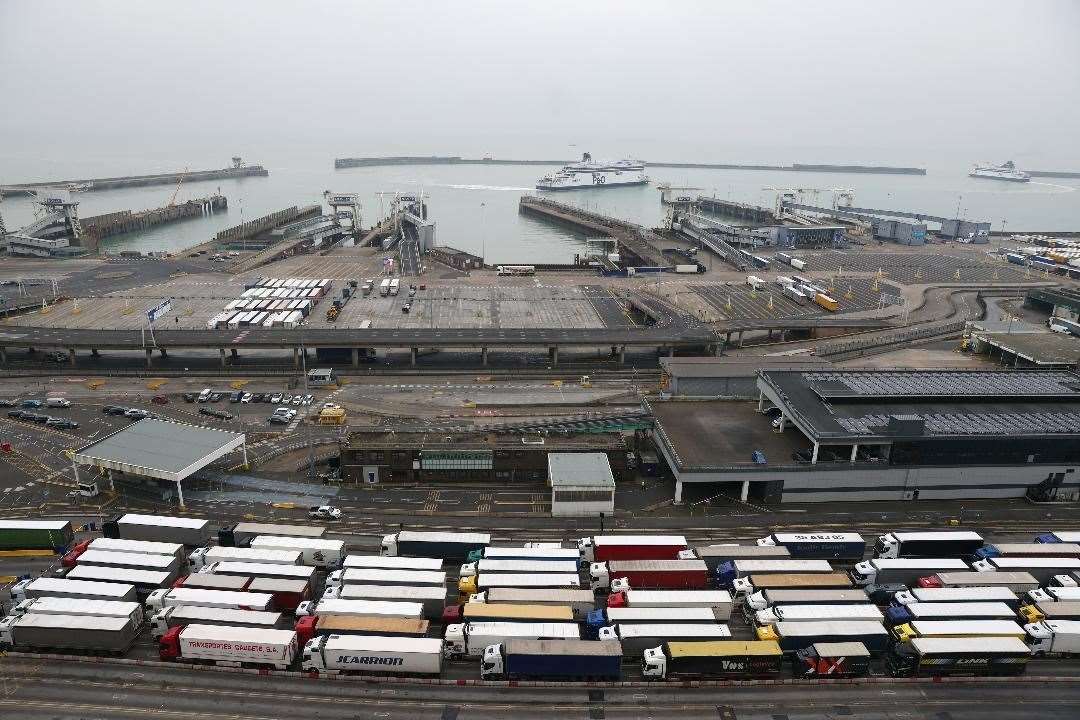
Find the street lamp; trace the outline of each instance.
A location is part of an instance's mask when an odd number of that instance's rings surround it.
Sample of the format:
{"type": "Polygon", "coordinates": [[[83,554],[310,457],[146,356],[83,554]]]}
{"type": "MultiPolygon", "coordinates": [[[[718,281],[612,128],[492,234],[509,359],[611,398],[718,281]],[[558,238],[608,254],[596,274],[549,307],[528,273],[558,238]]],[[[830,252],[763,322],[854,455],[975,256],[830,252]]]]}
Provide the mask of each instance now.
{"type": "Polygon", "coordinates": [[[481,201],[480,206],[481,234],[482,244],[482,251],[481,255],[482,261],[486,266],[486,243],[485,220],[485,203],[481,201]]]}

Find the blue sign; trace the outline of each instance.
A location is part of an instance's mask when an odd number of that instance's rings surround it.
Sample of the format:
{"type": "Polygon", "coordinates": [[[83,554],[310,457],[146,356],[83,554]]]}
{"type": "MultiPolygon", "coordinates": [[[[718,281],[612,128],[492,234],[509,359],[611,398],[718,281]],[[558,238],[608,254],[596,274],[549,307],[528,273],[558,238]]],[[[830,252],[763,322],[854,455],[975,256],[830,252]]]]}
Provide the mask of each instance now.
{"type": "Polygon", "coordinates": [[[171,309],[171,300],[166,299],[153,308],[147,311],[148,320],[151,324],[159,317],[168,313],[171,309]]]}

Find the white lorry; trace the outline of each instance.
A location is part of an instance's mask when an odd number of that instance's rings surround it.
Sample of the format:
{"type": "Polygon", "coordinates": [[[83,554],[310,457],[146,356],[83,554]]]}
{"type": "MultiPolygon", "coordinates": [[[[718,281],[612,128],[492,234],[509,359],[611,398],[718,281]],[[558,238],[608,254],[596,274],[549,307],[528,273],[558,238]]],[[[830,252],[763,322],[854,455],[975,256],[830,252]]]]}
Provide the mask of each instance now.
{"type": "Polygon", "coordinates": [[[343,540],[268,535],[258,536],[251,540],[249,547],[261,550],[292,551],[299,551],[302,555],[301,564],[316,567],[322,569],[335,569],[340,567],[346,556],[345,544],[343,540]]]}
{"type": "Polygon", "coordinates": [[[17,617],[25,614],[84,615],[103,617],[129,617],[137,628],[142,625],[144,617],[143,606],[136,602],[47,596],[25,600],[15,605],[9,612],[8,616],[17,617]]]}
{"type": "Polygon", "coordinates": [[[380,616],[402,617],[417,619],[423,618],[424,612],[423,604],[418,602],[373,601],[326,598],[318,602],[308,601],[300,603],[296,609],[296,616],[319,615],[380,616]]]}
{"type": "Polygon", "coordinates": [[[270,630],[252,627],[195,624],[170,628],[159,640],[159,659],[206,664],[253,665],[283,670],[290,666],[297,655],[298,645],[296,632],[292,630],[270,630]]]}
{"type": "Polygon", "coordinates": [[[145,605],[148,609],[159,610],[169,607],[181,605],[214,608],[266,611],[272,607],[273,596],[268,593],[211,590],[181,587],[177,588],[161,589],[153,592],[147,597],[145,605]]]}
{"type": "Polygon", "coordinates": [[[420,638],[361,635],[325,635],[310,639],[304,646],[301,661],[301,671],[335,674],[344,673],[384,673],[394,675],[437,675],[441,673],[443,658],[443,642],[436,638],[420,638]]]}
{"type": "Polygon", "coordinates": [[[1027,636],[1026,640],[1034,655],[1069,655],[1080,654],[1080,621],[1055,620],[1047,620],[1041,622],[1025,625],[1024,630],[1027,636]]]}
{"type": "Polygon", "coordinates": [[[245,562],[265,564],[300,565],[304,554],[297,550],[264,549],[254,548],[213,546],[197,548],[189,555],[189,562],[192,570],[200,570],[210,564],[220,562],[245,562]]]}
{"type": "Polygon", "coordinates": [[[240,626],[268,629],[281,629],[283,618],[282,613],[272,612],[181,605],[171,606],[157,612],[150,617],[149,622],[152,637],[159,639],[172,627],[194,624],[240,626]]]}
{"type": "Polygon", "coordinates": [[[511,638],[542,639],[581,639],[580,625],[573,623],[480,622],[479,622],[462,624],[451,624],[446,627],[444,641],[444,654],[450,659],[481,656],[489,645],[502,643],[511,638]]]}

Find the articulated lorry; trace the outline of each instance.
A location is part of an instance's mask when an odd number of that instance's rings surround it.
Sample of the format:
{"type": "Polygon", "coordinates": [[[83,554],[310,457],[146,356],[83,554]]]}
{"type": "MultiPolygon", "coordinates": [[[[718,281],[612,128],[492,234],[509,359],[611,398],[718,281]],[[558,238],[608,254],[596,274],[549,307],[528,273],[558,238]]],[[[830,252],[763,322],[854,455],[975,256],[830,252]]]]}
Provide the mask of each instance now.
{"type": "Polygon", "coordinates": [[[243,576],[257,578],[272,578],[302,580],[311,584],[315,576],[316,569],[310,566],[266,563],[222,561],[209,564],[202,568],[199,572],[209,574],[243,576]]]}
{"type": "Polygon", "coordinates": [[[296,657],[298,646],[296,633],[292,630],[266,629],[248,627],[194,624],[170,628],[159,640],[159,658],[164,661],[190,662],[202,664],[223,664],[272,668],[280,670],[288,669],[296,657]]]}
{"type": "Polygon", "coordinates": [[[288,565],[302,565],[302,552],[295,550],[270,550],[247,547],[225,547],[216,546],[198,548],[189,555],[189,563],[192,569],[197,571],[213,563],[224,562],[235,562],[288,565]]]}
{"type": "Polygon", "coordinates": [[[856,563],[850,574],[852,581],[858,586],[890,584],[901,584],[909,587],[914,586],[921,577],[952,571],[969,571],[969,567],[964,561],[957,558],[908,558],[877,558],[856,563]]]}
{"type": "Polygon", "coordinates": [[[181,606],[171,606],[152,615],[149,622],[152,637],[159,639],[172,627],[194,624],[234,626],[241,626],[266,629],[283,629],[288,627],[281,613],[260,611],[180,605],[181,606]]]}
{"type": "Polygon", "coordinates": [[[488,646],[503,643],[512,638],[539,640],[546,639],[581,640],[581,633],[579,625],[575,623],[480,622],[448,625],[445,630],[444,643],[444,652],[447,658],[454,659],[465,657],[480,657],[488,646]]]}
{"type": "Polygon", "coordinates": [[[681,641],[709,641],[731,639],[731,633],[728,625],[712,623],[693,624],[689,623],[621,624],[611,626],[606,626],[599,629],[597,636],[599,640],[619,640],[622,644],[624,656],[633,658],[642,656],[646,649],[659,646],[666,642],[681,641]]]}
{"type": "Polygon", "coordinates": [[[1057,556],[1080,557],[1080,544],[1074,543],[1000,543],[988,544],[978,549],[974,554],[974,559],[984,559],[994,557],[1038,557],[1057,556]]]}
{"type": "Polygon", "coordinates": [[[915,620],[909,623],[893,626],[891,632],[898,642],[907,642],[918,637],[954,637],[999,636],[1017,637],[1022,639],[1026,636],[1023,628],[1015,620],[915,620]]]}
{"type": "Polygon", "coordinates": [[[960,558],[969,557],[984,545],[984,540],[978,533],[971,531],[919,531],[917,532],[896,532],[879,536],[874,549],[874,558],[960,558]]]}
{"type": "Polygon", "coordinates": [[[885,669],[894,677],[969,675],[1010,676],[1023,674],[1031,657],[1031,651],[1023,641],[1015,637],[977,636],[973,637],[916,637],[909,642],[895,645],[885,659],[885,669]]]}
{"type": "Polygon", "coordinates": [[[330,573],[327,578],[326,588],[336,588],[351,585],[385,585],[412,586],[427,585],[441,587],[445,589],[447,580],[447,572],[440,570],[436,571],[384,569],[349,568],[330,573]]]}
{"type": "Polygon", "coordinates": [[[721,624],[729,621],[730,613],[726,609],[714,607],[642,607],[598,608],[588,613],[585,625],[586,632],[594,638],[601,628],[609,625],[632,624],[721,624]]]}
{"type": "Polygon", "coordinates": [[[577,544],[581,560],[588,562],[604,562],[614,560],[646,560],[650,559],[663,560],[677,559],[679,552],[687,549],[687,544],[684,536],[638,535],[599,535],[579,539],[577,544]]]}
{"type": "Polygon", "coordinates": [[[62,559],[62,565],[66,567],[74,567],[82,555],[88,552],[103,552],[152,555],[162,555],[174,557],[180,565],[186,564],[186,549],[184,545],[177,543],[131,540],[112,538],[101,537],[77,543],[62,559]]]}
{"type": "Polygon", "coordinates": [[[710,586],[707,564],[701,560],[635,560],[631,561],[611,561],[590,563],[589,574],[590,587],[595,591],[624,591],[630,589],[704,589],[710,586]]]}
{"type": "Polygon", "coordinates": [[[1024,596],[1025,603],[1030,604],[1053,602],[1075,602],[1080,601],[1080,587],[1049,587],[1045,588],[1039,588],[1028,591],[1024,596]]]}
{"type": "Polygon", "coordinates": [[[173,584],[173,588],[204,589],[241,592],[247,590],[254,578],[245,576],[217,575],[202,573],[194,573],[177,579],[173,584]]]}
{"type": "Polygon", "coordinates": [[[746,595],[742,606],[744,616],[749,623],[756,611],[776,606],[795,605],[822,605],[864,604],[871,602],[864,589],[776,589],[768,588],[746,595]]]}
{"type": "Polygon", "coordinates": [[[80,615],[129,618],[136,627],[140,627],[144,619],[143,606],[136,602],[64,597],[44,596],[21,601],[9,610],[8,616],[17,617],[28,614],[70,615],[75,616],[80,615]]]}
{"type": "Polygon", "coordinates": [[[79,598],[134,602],[138,599],[137,591],[134,585],[111,582],[100,582],[43,577],[21,581],[12,586],[9,591],[13,601],[18,602],[29,599],[47,597],[79,598]]]}
{"type": "Polygon", "coordinates": [[[1000,602],[1004,603],[1014,610],[1019,609],[1020,599],[1014,592],[1007,587],[994,586],[992,587],[942,587],[938,588],[916,587],[909,590],[899,592],[894,595],[892,604],[902,606],[906,606],[918,603],[957,603],[980,602],[1000,602]]]}
{"type": "Polygon", "coordinates": [[[268,593],[226,591],[182,587],[156,590],[147,597],[145,603],[148,609],[159,610],[179,605],[212,608],[218,608],[242,610],[269,611],[273,608],[273,597],[268,593]]]}
{"type": "Polygon", "coordinates": [[[484,649],[481,664],[481,680],[550,680],[573,681],[619,681],[621,677],[623,651],[620,643],[613,641],[589,641],[558,639],[537,640],[518,638],[511,638],[504,642],[490,645],[484,649]]]}
{"type": "Polygon", "coordinates": [[[853,588],[853,583],[848,573],[840,571],[829,572],[786,573],[774,574],[755,574],[736,579],[732,584],[732,589],[737,597],[747,596],[766,590],[832,589],[837,590],[853,588]]]}
{"type": "Polygon", "coordinates": [[[221,528],[218,532],[218,541],[221,546],[247,547],[254,538],[262,536],[284,536],[296,538],[302,538],[319,539],[324,537],[327,531],[326,527],[316,526],[242,522],[229,527],[221,528]]]}
{"type": "Polygon", "coordinates": [[[1021,607],[1019,613],[1022,623],[1036,623],[1046,620],[1080,620],[1080,601],[1050,601],[1052,602],[1029,604],[1021,607]]]}
{"type": "Polygon", "coordinates": [[[770,625],[781,622],[857,621],[871,621],[882,622],[885,617],[876,605],[868,604],[817,605],[791,605],[777,606],[757,611],[753,619],[755,626],[770,625]]]}
{"type": "Polygon", "coordinates": [[[508,574],[488,573],[460,579],[458,583],[459,597],[463,600],[474,594],[498,588],[512,587],[523,588],[563,588],[574,589],[582,587],[579,575],[575,573],[508,574]]]}
{"type": "Polygon", "coordinates": [[[878,654],[885,651],[891,642],[891,637],[881,622],[871,621],[823,621],[819,622],[780,622],[772,625],[758,627],[756,631],[757,640],[776,640],[785,653],[793,653],[816,643],[861,642],[871,654],[878,654]]]}
{"type": "Polygon", "coordinates": [[[627,591],[609,594],[606,605],[609,608],[632,607],[717,607],[722,613],[730,616],[732,605],[732,595],[726,590],[639,590],[631,589],[627,591]]]}
{"type": "Polygon", "coordinates": [[[462,564],[459,571],[459,577],[470,577],[482,573],[578,573],[578,560],[528,560],[506,559],[486,559],[462,564]]]}
{"type": "Polygon", "coordinates": [[[546,605],[568,606],[572,608],[576,618],[584,618],[596,605],[596,597],[592,590],[559,588],[528,588],[500,587],[473,594],[468,597],[468,603],[546,605]]]}
{"type": "Polygon", "coordinates": [[[418,602],[404,602],[349,600],[329,598],[317,602],[309,601],[300,604],[296,610],[296,616],[314,615],[319,616],[327,614],[361,616],[387,616],[420,619],[424,618],[423,605],[418,602]]]}
{"type": "Polygon", "coordinates": [[[1040,583],[1034,576],[1027,572],[982,572],[967,570],[969,571],[943,572],[919,578],[916,585],[921,588],[954,588],[977,587],[1004,587],[1017,593],[1025,592],[1039,587],[1040,583]]]}
{"type": "Polygon", "coordinates": [[[177,576],[175,572],[132,569],[107,566],[78,565],[64,574],[65,579],[134,585],[139,596],[145,596],[160,588],[170,586],[177,576]]]}
{"type": "Polygon", "coordinates": [[[717,566],[722,563],[745,559],[791,559],[791,555],[787,548],[779,546],[754,545],[721,544],[717,545],[699,546],[678,552],[678,558],[687,560],[698,559],[705,561],[711,575],[715,573],[717,566]]]}
{"type": "Polygon", "coordinates": [[[441,571],[444,561],[440,558],[414,557],[375,555],[350,555],[346,556],[341,569],[371,569],[394,570],[441,571]]]}
{"type": "Polygon", "coordinates": [[[327,614],[318,616],[303,616],[297,619],[294,628],[302,644],[315,637],[334,635],[371,635],[393,637],[425,637],[429,628],[429,621],[420,619],[384,616],[356,616],[327,614]]]}
{"type": "Polygon", "coordinates": [[[169,573],[172,582],[178,577],[182,561],[171,555],[104,551],[89,549],[79,554],[71,567],[86,566],[111,567],[138,570],[146,570],[169,573]]]}
{"type": "Polygon", "coordinates": [[[1080,654],[1080,621],[1064,620],[1049,620],[1025,625],[1026,641],[1035,655],[1068,656],[1080,654]]]}
{"type": "Polygon", "coordinates": [[[822,678],[827,679],[861,677],[868,675],[871,663],[871,654],[861,642],[840,642],[838,643],[816,643],[806,648],[796,651],[792,659],[792,668],[794,677],[805,678],[822,678]]]}
{"type": "Polygon", "coordinates": [[[403,586],[397,585],[346,585],[339,588],[328,588],[324,594],[322,599],[366,600],[418,602],[423,605],[424,617],[433,620],[443,619],[446,606],[447,590],[445,586],[433,585],[403,586]]]}
{"type": "Polygon", "coordinates": [[[1080,571],[1080,557],[1018,557],[1009,556],[1005,557],[994,557],[976,561],[971,567],[978,572],[1025,572],[1030,574],[1043,585],[1047,584],[1053,576],[1070,572],[1080,571]]]}
{"type": "Polygon", "coordinates": [[[642,659],[643,675],[646,680],[699,680],[724,679],[766,678],[778,675],[781,671],[784,654],[776,641],[765,641],[719,640],[715,641],[669,641],[655,647],[645,649],[642,659]]]}
{"type": "Polygon", "coordinates": [[[571,561],[577,564],[580,560],[580,552],[575,548],[563,548],[558,544],[537,543],[520,547],[493,547],[489,546],[472,552],[467,556],[467,562],[474,563],[483,560],[527,560],[550,561],[571,561]]]}
{"type": "Polygon", "coordinates": [[[917,602],[904,605],[894,605],[886,609],[886,624],[891,627],[908,623],[918,620],[975,620],[1016,619],[1016,610],[1003,602],[917,602]]]}
{"type": "Polygon", "coordinates": [[[860,534],[852,532],[843,532],[835,533],[823,532],[821,533],[776,533],[757,540],[757,545],[765,547],[784,547],[793,559],[821,559],[845,562],[861,561],[865,553],[866,542],[860,534]]]}
{"type": "Polygon", "coordinates": [[[0,649],[30,652],[78,651],[96,654],[121,654],[127,651],[134,643],[140,629],[130,616],[108,616],[41,614],[30,614],[0,618],[0,649]]]}
{"type": "MultiPolygon", "coordinates": [[[[732,587],[737,579],[753,575],[758,576],[777,574],[830,573],[835,571],[827,560],[812,559],[808,560],[790,559],[786,560],[736,560],[718,564],[714,575],[717,586],[722,587],[732,587]]],[[[736,592],[742,595],[745,590],[736,592]]]]}
{"type": "Polygon", "coordinates": [[[311,673],[344,674],[435,675],[441,674],[443,659],[442,642],[436,638],[395,637],[360,635],[329,635],[312,638],[303,647],[300,670],[311,673]]]}
{"type": "Polygon", "coordinates": [[[341,567],[346,555],[345,542],[341,540],[334,540],[322,538],[297,537],[268,535],[260,535],[250,541],[249,547],[255,549],[277,551],[299,551],[301,555],[301,564],[323,569],[335,569],[341,567]]]}
{"type": "Polygon", "coordinates": [[[402,556],[431,557],[462,562],[466,559],[469,553],[483,548],[490,544],[490,533],[468,533],[401,531],[383,536],[381,547],[381,554],[389,556],[402,556]]]}
{"type": "Polygon", "coordinates": [[[216,534],[210,520],[196,518],[176,517],[128,513],[106,521],[102,527],[104,537],[177,543],[192,547],[203,546],[216,534]]]}
{"type": "Polygon", "coordinates": [[[66,552],[73,542],[73,530],[70,522],[61,520],[0,520],[0,550],[36,550],[49,551],[59,554],[66,552]]]}
{"type": "Polygon", "coordinates": [[[578,617],[570,606],[511,604],[493,604],[469,602],[459,605],[446,606],[441,618],[444,625],[474,622],[576,622],[578,617]]]}
{"type": "Polygon", "coordinates": [[[269,594],[273,599],[272,606],[278,610],[294,612],[300,603],[311,600],[311,585],[309,581],[300,579],[256,577],[251,579],[247,587],[248,592],[269,594]]]}
{"type": "Polygon", "coordinates": [[[1033,541],[1037,543],[1080,543],[1080,531],[1052,531],[1037,536],[1033,541]]]}

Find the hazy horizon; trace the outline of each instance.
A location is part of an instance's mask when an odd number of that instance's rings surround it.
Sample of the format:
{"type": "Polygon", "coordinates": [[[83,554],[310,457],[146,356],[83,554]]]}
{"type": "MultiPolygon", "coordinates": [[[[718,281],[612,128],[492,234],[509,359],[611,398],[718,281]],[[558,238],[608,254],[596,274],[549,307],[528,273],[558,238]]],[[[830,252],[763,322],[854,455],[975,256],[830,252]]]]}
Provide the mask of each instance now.
{"type": "Polygon", "coordinates": [[[8,0],[0,5],[1,115],[0,178],[76,156],[81,164],[141,171],[207,158],[286,156],[380,154],[493,154],[504,157],[569,157],[586,148],[599,156],[635,155],[660,161],[853,162],[922,165],[1013,159],[1026,167],[1080,169],[1080,152],[1072,136],[1080,121],[1080,49],[1073,36],[1080,23],[1080,4],[1066,0],[1016,4],[1000,2],[806,3],[778,1],[730,3],[448,3],[442,4],[233,2],[229,3],[51,2],[8,0]]]}

